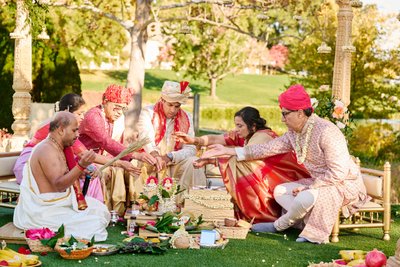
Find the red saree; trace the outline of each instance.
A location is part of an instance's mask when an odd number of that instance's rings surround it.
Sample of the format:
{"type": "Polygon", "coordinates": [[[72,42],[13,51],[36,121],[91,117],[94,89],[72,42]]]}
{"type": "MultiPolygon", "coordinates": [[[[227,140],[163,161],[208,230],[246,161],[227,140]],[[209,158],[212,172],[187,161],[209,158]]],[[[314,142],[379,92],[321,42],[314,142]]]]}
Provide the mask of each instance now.
{"type": "MultiPolygon", "coordinates": [[[[235,218],[249,221],[254,218],[254,223],[263,222],[274,222],[281,214],[281,208],[275,201],[273,197],[273,190],[278,184],[295,181],[310,176],[304,167],[297,164],[296,155],[292,152],[290,153],[282,154],[260,160],[246,161],[237,161],[236,157],[218,159],[220,169],[226,189],[232,196],[235,207],[235,218]]],[[[252,136],[247,145],[264,143],[278,136],[271,130],[259,130],[252,136]]],[[[228,146],[244,146],[244,140],[231,132],[225,135],[225,141],[228,146]]]]}

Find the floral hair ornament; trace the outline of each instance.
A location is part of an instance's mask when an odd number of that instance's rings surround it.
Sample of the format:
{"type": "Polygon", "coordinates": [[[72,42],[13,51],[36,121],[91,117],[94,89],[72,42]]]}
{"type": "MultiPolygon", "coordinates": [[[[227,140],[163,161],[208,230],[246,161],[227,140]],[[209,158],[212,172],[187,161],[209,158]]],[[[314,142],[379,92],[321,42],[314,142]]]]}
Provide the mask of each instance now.
{"type": "Polygon", "coordinates": [[[180,88],[181,94],[185,91],[189,84],[189,82],[187,81],[181,81],[180,84],[180,88]]]}

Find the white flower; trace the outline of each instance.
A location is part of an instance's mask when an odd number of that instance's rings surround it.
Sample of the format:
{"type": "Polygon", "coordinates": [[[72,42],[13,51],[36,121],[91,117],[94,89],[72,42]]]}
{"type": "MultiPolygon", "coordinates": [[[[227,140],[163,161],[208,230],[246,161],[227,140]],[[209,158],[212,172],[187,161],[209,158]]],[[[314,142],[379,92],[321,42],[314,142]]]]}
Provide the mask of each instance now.
{"type": "Polygon", "coordinates": [[[318,90],[321,91],[329,91],[330,90],[330,86],[328,85],[321,85],[318,90]]]}
{"type": "Polygon", "coordinates": [[[314,109],[317,108],[319,101],[315,98],[311,98],[311,104],[314,109]]]}
{"type": "Polygon", "coordinates": [[[343,129],[347,126],[345,124],[339,121],[338,122],[337,120],[336,125],[339,129],[343,129]]]}
{"type": "Polygon", "coordinates": [[[395,102],[399,99],[395,96],[390,96],[389,100],[392,102],[395,102]]]}

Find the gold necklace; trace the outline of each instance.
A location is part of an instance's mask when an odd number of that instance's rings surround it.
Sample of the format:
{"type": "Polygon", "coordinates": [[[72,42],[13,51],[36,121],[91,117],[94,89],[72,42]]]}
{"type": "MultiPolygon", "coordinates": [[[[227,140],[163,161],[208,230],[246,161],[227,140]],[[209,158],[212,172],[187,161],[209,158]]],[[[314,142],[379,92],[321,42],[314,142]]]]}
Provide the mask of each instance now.
{"type": "Polygon", "coordinates": [[[65,172],[66,174],[69,170],[67,163],[66,157],[65,156],[63,147],[53,138],[50,136],[49,135],[47,139],[49,140],[56,145],[57,149],[60,150],[61,158],[62,156],[61,160],[65,163],[66,170],[65,172]]]}

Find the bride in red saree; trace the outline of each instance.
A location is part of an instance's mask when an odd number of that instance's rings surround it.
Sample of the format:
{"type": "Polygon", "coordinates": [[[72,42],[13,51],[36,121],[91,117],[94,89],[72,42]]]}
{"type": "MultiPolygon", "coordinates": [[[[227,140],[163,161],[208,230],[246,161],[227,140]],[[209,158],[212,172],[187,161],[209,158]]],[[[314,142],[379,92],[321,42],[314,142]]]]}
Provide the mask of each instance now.
{"type": "MultiPolygon", "coordinates": [[[[298,180],[310,176],[304,167],[298,164],[294,152],[282,154],[260,160],[244,161],[238,161],[236,157],[222,158],[200,159],[193,164],[198,167],[208,164],[218,165],[226,188],[232,197],[232,201],[234,204],[236,218],[251,221],[254,217],[254,223],[263,222],[274,222],[281,214],[281,206],[274,200],[273,193],[274,188],[279,184],[298,180]]],[[[236,130],[220,135],[208,135],[192,138],[180,132],[174,134],[183,142],[204,146],[215,144],[220,144],[229,146],[242,147],[248,145],[265,143],[279,136],[266,126],[266,121],[261,117],[257,109],[250,107],[246,107],[236,112],[234,117],[236,130]]]]}

